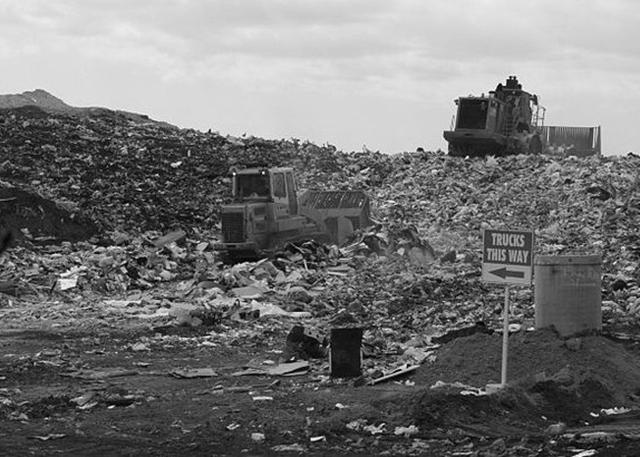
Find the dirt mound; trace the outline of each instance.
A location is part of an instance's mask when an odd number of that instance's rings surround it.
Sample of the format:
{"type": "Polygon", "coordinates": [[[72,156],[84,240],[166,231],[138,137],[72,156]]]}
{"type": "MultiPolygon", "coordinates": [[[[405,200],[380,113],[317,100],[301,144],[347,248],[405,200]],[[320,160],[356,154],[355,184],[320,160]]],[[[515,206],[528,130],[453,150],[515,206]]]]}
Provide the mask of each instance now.
{"type": "Polygon", "coordinates": [[[34,193],[8,186],[0,186],[0,230],[8,230],[14,233],[18,240],[26,238],[34,242],[42,241],[53,242],[69,241],[73,242],[87,239],[94,235],[97,231],[94,225],[83,217],[66,209],[57,203],[42,197],[34,193]]]}
{"type": "Polygon", "coordinates": [[[640,357],[626,349],[620,344],[601,336],[590,336],[568,342],[559,338],[550,330],[517,333],[510,338],[509,361],[509,387],[489,396],[470,386],[481,387],[500,380],[501,352],[501,335],[480,333],[456,339],[442,346],[434,363],[422,365],[413,379],[420,387],[415,393],[400,395],[392,401],[407,420],[425,430],[456,428],[488,436],[521,436],[523,432],[537,434],[553,423],[561,421],[571,425],[582,425],[596,421],[590,413],[617,406],[634,407],[638,404],[637,390],[640,385],[640,357]],[[436,381],[444,381],[435,388],[436,381]]]}
{"type": "Polygon", "coordinates": [[[546,426],[533,399],[520,389],[512,389],[493,395],[478,396],[468,395],[461,395],[457,392],[452,390],[433,390],[425,389],[414,395],[404,399],[403,403],[411,422],[426,430],[441,428],[460,428],[475,431],[485,436],[497,436],[522,435],[523,431],[530,433],[537,433],[546,426]]]}
{"type": "MultiPolygon", "coordinates": [[[[510,384],[520,385],[534,392],[549,398],[556,395],[575,402],[577,398],[589,397],[594,406],[603,403],[628,404],[640,387],[640,356],[629,351],[621,344],[602,336],[588,336],[568,342],[561,339],[551,330],[520,332],[509,338],[508,380],[510,384]]],[[[421,367],[414,378],[417,384],[432,385],[438,381],[462,383],[480,387],[500,381],[502,336],[498,334],[490,335],[478,333],[471,336],[457,339],[439,348],[436,362],[421,367]]]]}
{"type": "Polygon", "coordinates": [[[608,408],[617,403],[615,399],[615,386],[606,386],[599,380],[588,377],[578,381],[565,384],[566,380],[555,377],[537,382],[528,390],[534,395],[533,399],[538,408],[540,414],[558,420],[570,423],[577,423],[581,420],[589,418],[591,412],[597,411],[601,408],[608,408]]]}
{"type": "Polygon", "coordinates": [[[472,395],[460,388],[453,386],[435,389],[426,388],[398,400],[406,413],[406,420],[424,429],[457,428],[472,430],[485,436],[519,436],[524,432],[538,434],[552,423],[560,421],[573,425],[595,420],[590,413],[609,407],[615,402],[611,393],[599,382],[592,379],[586,379],[579,383],[576,388],[563,386],[552,380],[543,381],[528,388],[516,385],[490,395],[472,395]]]}

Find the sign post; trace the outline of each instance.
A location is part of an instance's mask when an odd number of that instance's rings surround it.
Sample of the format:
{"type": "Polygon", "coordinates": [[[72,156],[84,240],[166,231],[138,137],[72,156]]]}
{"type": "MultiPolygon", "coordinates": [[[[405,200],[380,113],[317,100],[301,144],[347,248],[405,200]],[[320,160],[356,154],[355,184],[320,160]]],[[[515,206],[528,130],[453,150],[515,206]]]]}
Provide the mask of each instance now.
{"type": "Polygon", "coordinates": [[[502,353],[501,376],[501,386],[505,386],[507,382],[507,369],[508,341],[509,319],[509,295],[510,289],[509,285],[505,285],[505,294],[503,316],[503,336],[502,353]]]}
{"type": "Polygon", "coordinates": [[[505,285],[505,293],[503,321],[503,337],[501,375],[501,386],[505,386],[507,382],[508,339],[509,321],[509,293],[511,284],[522,285],[530,285],[532,279],[533,231],[520,231],[484,229],[483,234],[483,247],[482,280],[505,285]]]}

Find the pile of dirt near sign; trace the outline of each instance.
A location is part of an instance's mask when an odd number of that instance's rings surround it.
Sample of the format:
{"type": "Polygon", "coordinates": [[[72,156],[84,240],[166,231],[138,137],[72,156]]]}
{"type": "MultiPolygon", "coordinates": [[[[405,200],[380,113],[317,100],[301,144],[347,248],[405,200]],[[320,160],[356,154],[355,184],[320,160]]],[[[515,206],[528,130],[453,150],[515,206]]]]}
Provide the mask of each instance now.
{"type": "MultiPolygon", "coordinates": [[[[553,385],[559,389],[576,392],[584,402],[594,401],[593,408],[626,405],[637,402],[640,385],[640,358],[637,351],[630,351],[618,342],[604,336],[595,335],[565,339],[559,338],[552,329],[532,331],[520,331],[509,336],[508,381],[513,384],[522,384],[528,388],[539,389],[553,385]]],[[[458,338],[442,346],[438,352],[437,360],[419,370],[414,381],[431,386],[439,382],[448,383],[459,382],[463,384],[483,387],[489,383],[500,383],[502,334],[491,334],[478,332],[472,335],[458,338]]]]}
{"type": "MultiPolygon", "coordinates": [[[[481,332],[455,339],[441,346],[437,351],[437,359],[420,367],[412,379],[419,388],[413,393],[400,395],[394,400],[398,405],[394,411],[421,429],[463,430],[488,437],[540,435],[542,430],[563,442],[599,447],[624,439],[638,439],[637,430],[634,426],[640,404],[640,355],[637,348],[597,335],[566,339],[561,339],[550,329],[524,332],[510,335],[508,366],[508,387],[503,390],[489,389],[500,381],[501,351],[501,335],[481,332]],[[625,432],[624,426],[604,425],[613,423],[630,424],[625,432]]],[[[535,448],[535,441],[523,443],[529,448],[535,448]]],[[[504,455],[499,452],[487,455],[504,455]]]]}

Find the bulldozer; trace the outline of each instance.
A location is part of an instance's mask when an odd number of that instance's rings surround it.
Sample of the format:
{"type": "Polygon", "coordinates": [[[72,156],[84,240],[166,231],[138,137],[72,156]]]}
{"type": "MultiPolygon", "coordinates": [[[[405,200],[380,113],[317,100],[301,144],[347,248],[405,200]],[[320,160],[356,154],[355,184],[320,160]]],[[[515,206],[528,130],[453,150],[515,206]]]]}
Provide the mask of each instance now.
{"type": "Polygon", "coordinates": [[[546,151],[561,151],[582,156],[600,154],[601,148],[600,127],[576,127],[544,126],[544,120],[546,109],[539,104],[538,96],[525,91],[516,76],[509,76],[505,84],[499,83],[494,91],[490,91],[488,95],[460,97],[455,100],[457,112],[452,121],[450,129],[442,133],[447,141],[449,155],[462,157],[469,156],[520,154],[539,154],[546,151]]]}
{"type": "Polygon", "coordinates": [[[231,170],[232,192],[232,202],[221,207],[222,242],[214,243],[214,249],[219,252],[224,261],[229,262],[259,258],[270,254],[283,247],[288,243],[309,240],[340,245],[345,242],[354,231],[370,225],[370,204],[368,196],[363,191],[307,191],[299,195],[293,168],[283,167],[252,167],[231,170]]]}

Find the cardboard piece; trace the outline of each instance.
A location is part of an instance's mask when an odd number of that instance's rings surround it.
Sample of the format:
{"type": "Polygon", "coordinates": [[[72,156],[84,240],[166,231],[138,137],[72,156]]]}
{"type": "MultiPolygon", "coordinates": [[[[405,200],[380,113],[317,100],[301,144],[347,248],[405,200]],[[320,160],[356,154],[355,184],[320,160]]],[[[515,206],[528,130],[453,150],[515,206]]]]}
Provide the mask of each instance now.
{"type": "Polygon", "coordinates": [[[373,385],[387,381],[413,372],[418,369],[420,365],[410,365],[406,364],[398,368],[379,378],[369,381],[368,385],[373,385]]]}

